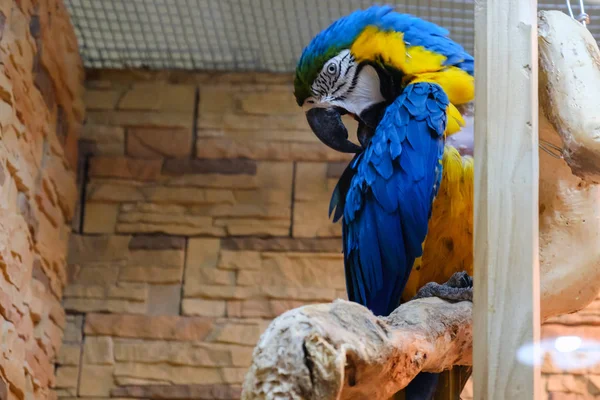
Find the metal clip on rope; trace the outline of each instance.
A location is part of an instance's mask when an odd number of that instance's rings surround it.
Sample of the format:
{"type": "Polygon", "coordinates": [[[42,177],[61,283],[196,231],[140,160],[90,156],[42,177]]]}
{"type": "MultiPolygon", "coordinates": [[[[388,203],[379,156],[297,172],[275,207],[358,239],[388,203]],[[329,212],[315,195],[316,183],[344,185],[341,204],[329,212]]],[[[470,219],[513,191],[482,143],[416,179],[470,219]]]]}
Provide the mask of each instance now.
{"type": "Polygon", "coordinates": [[[585,28],[587,26],[586,25],[590,23],[590,19],[589,15],[585,12],[584,0],[579,0],[580,13],[577,17],[577,19],[574,15],[573,10],[571,6],[571,0],[566,0],[567,7],[571,18],[575,19],[581,23],[585,28]]]}

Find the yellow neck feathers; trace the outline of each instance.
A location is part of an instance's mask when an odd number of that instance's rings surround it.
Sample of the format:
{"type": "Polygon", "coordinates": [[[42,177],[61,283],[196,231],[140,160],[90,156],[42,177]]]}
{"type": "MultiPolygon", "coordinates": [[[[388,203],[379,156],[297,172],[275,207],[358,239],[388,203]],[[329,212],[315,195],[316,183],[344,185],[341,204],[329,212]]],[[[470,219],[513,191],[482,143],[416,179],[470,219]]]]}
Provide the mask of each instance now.
{"type": "Polygon", "coordinates": [[[443,55],[426,49],[422,46],[411,46],[405,43],[402,33],[393,31],[384,32],[373,26],[365,28],[350,49],[357,61],[379,61],[403,72],[407,77],[408,83],[427,82],[438,84],[446,93],[451,104],[448,108],[448,122],[445,134],[452,134],[458,132],[464,124],[464,120],[455,106],[470,102],[474,97],[474,80],[471,75],[457,67],[448,67],[443,65],[447,58],[443,55]]]}

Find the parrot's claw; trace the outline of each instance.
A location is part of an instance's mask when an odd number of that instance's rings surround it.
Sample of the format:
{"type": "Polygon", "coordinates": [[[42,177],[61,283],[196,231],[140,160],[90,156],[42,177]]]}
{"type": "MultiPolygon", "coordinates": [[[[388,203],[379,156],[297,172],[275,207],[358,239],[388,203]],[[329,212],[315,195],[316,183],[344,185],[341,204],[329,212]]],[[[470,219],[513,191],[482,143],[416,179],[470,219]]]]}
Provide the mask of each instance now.
{"type": "Polygon", "coordinates": [[[465,271],[454,274],[446,283],[442,284],[431,282],[421,288],[413,299],[432,297],[437,297],[447,301],[455,302],[464,301],[472,301],[473,297],[473,279],[465,271]]]}

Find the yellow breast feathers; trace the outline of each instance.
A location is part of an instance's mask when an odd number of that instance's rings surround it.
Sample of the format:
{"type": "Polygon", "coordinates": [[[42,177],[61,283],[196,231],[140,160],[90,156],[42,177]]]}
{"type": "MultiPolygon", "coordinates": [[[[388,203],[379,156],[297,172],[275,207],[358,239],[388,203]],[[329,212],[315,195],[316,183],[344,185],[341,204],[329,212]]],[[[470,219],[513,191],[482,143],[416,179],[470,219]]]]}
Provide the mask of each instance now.
{"type": "Polygon", "coordinates": [[[462,157],[454,147],[446,145],[443,157],[443,173],[442,182],[437,196],[433,204],[432,216],[429,222],[428,233],[424,245],[424,252],[422,257],[415,260],[411,274],[402,296],[403,301],[409,301],[423,285],[429,282],[445,283],[455,272],[465,271],[472,276],[473,272],[473,175],[474,169],[473,158],[469,156],[462,157]]]}

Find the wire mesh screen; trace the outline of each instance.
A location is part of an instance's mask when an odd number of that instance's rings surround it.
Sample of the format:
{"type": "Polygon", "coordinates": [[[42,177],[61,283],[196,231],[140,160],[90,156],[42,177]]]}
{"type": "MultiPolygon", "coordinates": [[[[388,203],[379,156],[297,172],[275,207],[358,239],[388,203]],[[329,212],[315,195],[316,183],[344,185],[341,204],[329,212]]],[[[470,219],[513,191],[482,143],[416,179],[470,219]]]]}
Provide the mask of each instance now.
{"type": "MultiPolygon", "coordinates": [[[[285,72],[293,71],[303,48],[313,36],[336,19],[358,8],[364,8],[377,2],[366,0],[66,0],[78,36],[80,48],[86,67],[97,68],[133,68],[211,70],[235,70],[285,72]]],[[[399,12],[414,14],[447,28],[453,38],[472,52],[474,41],[474,0],[396,0],[385,3],[394,4],[399,12]]],[[[588,5],[585,10],[593,17],[590,29],[596,38],[600,39],[600,5],[588,5]]],[[[540,0],[540,8],[567,11],[566,2],[559,0],[540,0]]]]}

